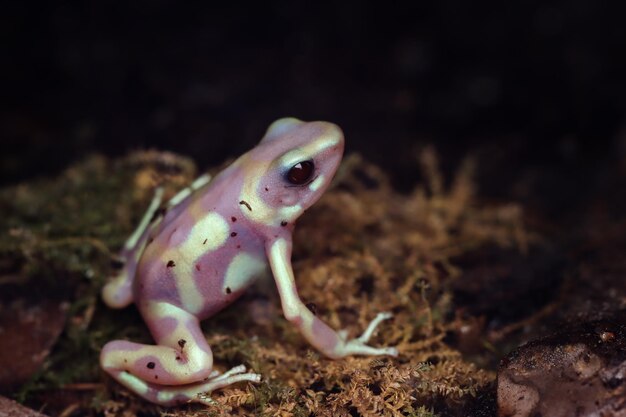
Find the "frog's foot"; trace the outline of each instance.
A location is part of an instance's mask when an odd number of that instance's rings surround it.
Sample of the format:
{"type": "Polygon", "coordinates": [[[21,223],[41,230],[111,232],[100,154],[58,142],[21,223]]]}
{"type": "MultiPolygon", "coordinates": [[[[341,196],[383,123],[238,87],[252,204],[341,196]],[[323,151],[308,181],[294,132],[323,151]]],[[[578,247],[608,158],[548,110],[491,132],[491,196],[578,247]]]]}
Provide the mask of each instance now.
{"type": "Polygon", "coordinates": [[[118,381],[138,394],[145,399],[154,403],[165,406],[181,405],[186,403],[195,402],[207,405],[215,404],[214,400],[210,398],[209,394],[214,391],[225,387],[235,383],[246,381],[257,383],[261,381],[261,375],[254,373],[246,373],[246,368],[242,364],[222,374],[216,371],[211,372],[210,376],[207,380],[197,383],[177,386],[167,385],[160,385],[144,381],[136,376],[124,371],[112,374],[118,381]]]}
{"type": "MultiPolygon", "coordinates": [[[[207,382],[214,383],[218,383],[221,381],[227,380],[234,375],[243,375],[246,371],[246,367],[243,365],[238,365],[223,373],[216,370],[212,371],[207,380],[207,382]]],[[[257,380],[251,382],[259,382],[262,375],[250,373],[244,375],[254,376],[257,380]]],[[[228,385],[233,382],[230,382],[225,385],[228,385]]]]}
{"type": "Polygon", "coordinates": [[[386,347],[378,348],[372,347],[367,344],[377,327],[385,320],[391,319],[393,315],[389,312],[381,312],[371,321],[362,335],[357,338],[351,340],[347,340],[347,331],[343,330],[338,332],[339,336],[344,342],[342,350],[345,355],[363,355],[372,356],[379,355],[398,356],[398,350],[394,347],[386,347]]]}
{"type": "Polygon", "coordinates": [[[246,373],[246,367],[243,365],[239,365],[222,374],[217,371],[211,372],[210,377],[205,381],[199,383],[176,387],[168,386],[166,387],[162,386],[158,388],[157,397],[146,398],[151,401],[165,406],[194,402],[206,405],[214,405],[215,401],[211,398],[209,394],[214,391],[236,383],[246,381],[254,383],[260,382],[261,378],[261,374],[251,373],[246,373]]]}
{"type": "Polygon", "coordinates": [[[214,404],[214,401],[207,395],[211,392],[238,382],[246,381],[254,383],[259,383],[261,380],[261,375],[254,373],[246,373],[246,367],[243,365],[239,365],[222,374],[212,372],[210,376],[217,375],[198,385],[191,390],[190,394],[194,394],[192,399],[191,397],[189,402],[198,402],[207,405],[214,404]]]}

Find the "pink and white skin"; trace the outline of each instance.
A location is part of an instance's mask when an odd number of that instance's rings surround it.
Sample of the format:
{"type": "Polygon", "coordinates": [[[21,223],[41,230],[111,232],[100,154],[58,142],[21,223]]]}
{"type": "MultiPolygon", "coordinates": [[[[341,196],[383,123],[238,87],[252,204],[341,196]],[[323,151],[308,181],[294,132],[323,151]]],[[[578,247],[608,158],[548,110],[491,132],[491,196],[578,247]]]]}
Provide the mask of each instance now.
{"type": "Polygon", "coordinates": [[[121,254],[125,262],[124,270],[102,289],[104,301],[112,308],[122,308],[135,302],[157,345],[148,345],[119,340],[107,343],[102,350],[100,358],[101,367],[120,383],[147,400],[162,405],[174,405],[189,402],[211,403],[209,392],[241,381],[260,382],[260,375],[247,372],[243,364],[223,373],[214,370],[212,353],[200,328],[200,321],[213,315],[235,300],[255,279],[267,273],[269,264],[278,289],[284,315],[313,347],[330,358],[340,358],[349,355],[398,355],[393,347],[375,348],[366,344],[380,322],[391,317],[390,313],[379,313],[360,337],[349,340],[345,331],[335,331],[312,313],[299,298],[291,265],[292,235],[295,220],[323,194],[340,164],[344,146],[343,134],[336,125],[325,122],[305,122],[292,118],[284,118],[272,123],[259,145],[240,157],[212,180],[207,176],[200,177],[161,208],[162,189],[158,188],[148,210],[135,233],[128,239],[121,254]]]}

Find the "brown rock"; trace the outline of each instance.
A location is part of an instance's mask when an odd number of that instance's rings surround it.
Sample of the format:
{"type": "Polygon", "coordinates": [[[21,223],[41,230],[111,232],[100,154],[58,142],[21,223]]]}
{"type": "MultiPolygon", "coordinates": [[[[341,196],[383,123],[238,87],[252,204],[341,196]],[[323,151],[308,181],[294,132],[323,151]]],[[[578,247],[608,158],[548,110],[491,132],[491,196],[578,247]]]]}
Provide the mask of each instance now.
{"type": "Polygon", "coordinates": [[[0,417],[46,417],[45,415],[37,412],[31,409],[25,407],[16,402],[1,396],[0,397],[0,417]]]}
{"type": "Polygon", "coordinates": [[[524,417],[528,416],[557,417],[570,417],[574,416],[587,417],[619,417],[626,416],[626,325],[623,319],[619,321],[597,321],[582,324],[573,329],[539,340],[531,342],[517,349],[502,361],[498,376],[497,391],[498,413],[499,417],[524,417]]]}
{"type": "Polygon", "coordinates": [[[11,392],[29,379],[40,368],[63,328],[66,315],[66,304],[58,301],[16,297],[12,301],[0,303],[0,392],[11,392]]]}

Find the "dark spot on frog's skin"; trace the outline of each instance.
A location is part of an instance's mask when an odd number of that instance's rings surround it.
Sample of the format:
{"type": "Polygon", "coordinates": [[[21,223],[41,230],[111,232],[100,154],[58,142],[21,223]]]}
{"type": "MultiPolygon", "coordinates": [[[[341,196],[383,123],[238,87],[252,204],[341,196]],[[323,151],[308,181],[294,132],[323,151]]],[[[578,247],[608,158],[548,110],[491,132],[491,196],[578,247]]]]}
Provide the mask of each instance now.
{"type": "Polygon", "coordinates": [[[316,317],[317,314],[317,309],[316,304],[312,303],[307,303],[306,306],[316,317]]]}
{"type": "Polygon", "coordinates": [[[175,267],[176,266],[174,261],[173,260],[169,260],[167,263],[166,267],[169,268],[175,267]]]}
{"type": "Polygon", "coordinates": [[[203,241],[203,245],[205,245],[207,243],[208,239],[206,239],[203,241]]]}
{"type": "Polygon", "coordinates": [[[252,209],[249,203],[244,200],[242,200],[238,203],[241,205],[245,205],[248,209],[250,211],[252,211],[252,209]]]}
{"type": "Polygon", "coordinates": [[[266,192],[270,190],[268,189],[270,188],[266,187],[264,188],[266,192]]]}
{"type": "Polygon", "coordinates": [[[227,294],[231,294],[232,291],[230,287],[226,287],[226,292],[227,294]]]}
{"type": "Polygon", "coordinates": [[[181,359],[181,357],[177,355],[176,358],[177,361],[180,361],[181,359]]]}
{"type": "Polygon", "coordinates": [[[237,218],[233,216],[232,215],[231,220],[232,222],[236,222],[237,220],[237,218]]]}
{"type": "Polygon", "coordinates": [[[155,367],[155,363],[153,362],[148,362],[146,366],[147,366],[148,369],[154,369],[155,367]]]}
{"type": "Polygon", "coordinates": [[[288,222],[284,220],[282,221],[281,221],[280,225],[283,227],[287,226],[288,222]]]}
{"type": "Polygon", "coordinates": [[[231,232],[230,236],[232,237],[236,237],[237,236],[237,232],[231,232]]]}
{"type": "Polygon", "coordinates": [[[178,344],[181,348],[182,350],[186,344],[186,340],[184,339],[180,339],[179,341],[178,339],[178,344]]]}
{"type": "Polygon", "coordinates": [[[128,360],[126,359],[124,359],[124,363],[128,363],[128,360]]]}
{"type": "Polygon", "coordinates": [[[158,375],[154,375],[154,378],[155,380],[158,379],[158,375]]]}
{"type": "Polygon", "coordinates": [[[241,248],[241,245],[237,245],[236,248],[239,249],[241,248]]]}
{"type": "Polygon", "coordinates": [[[155,240],[153,239],[155,238],[152,237],[148,238],[146,245],[146,246],[150,244],[155,240]]]}
{"type": "Polygon", "coordinates": [[[201,270],[201,266],[200,264],[196,264],[195,267],[196,270],[199,271],[201,270]]]}

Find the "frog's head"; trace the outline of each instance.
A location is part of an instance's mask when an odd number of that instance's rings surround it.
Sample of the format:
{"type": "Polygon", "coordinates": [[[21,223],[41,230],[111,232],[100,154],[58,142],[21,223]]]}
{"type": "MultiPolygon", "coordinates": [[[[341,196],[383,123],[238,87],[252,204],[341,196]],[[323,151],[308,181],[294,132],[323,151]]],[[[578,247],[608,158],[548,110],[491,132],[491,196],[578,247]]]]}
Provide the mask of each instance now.
{"type": "Polygon", "coordinates": [[[329,185],[340,163],[344,147],[343,133],[338,126],[327,122],[304,122],[294,118],[282,118],[271,124],[260,144],[250,154],[249,164],[257,167],[257,178],[253,181],[258,204],[263,212],[256,215],[251,212],[249,216],[268,225],[274,225],[293,221],[306,209],[316,202],[329,185]]]}

